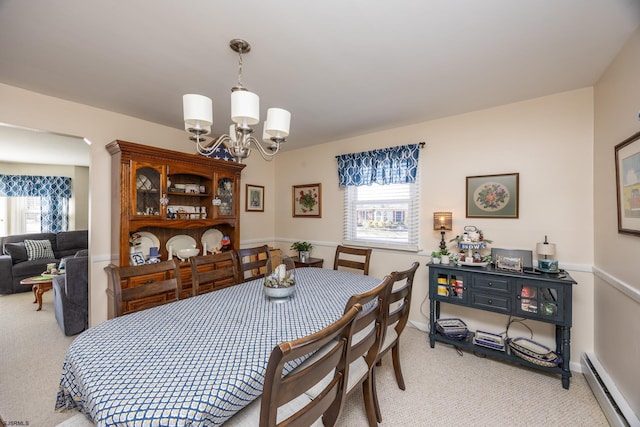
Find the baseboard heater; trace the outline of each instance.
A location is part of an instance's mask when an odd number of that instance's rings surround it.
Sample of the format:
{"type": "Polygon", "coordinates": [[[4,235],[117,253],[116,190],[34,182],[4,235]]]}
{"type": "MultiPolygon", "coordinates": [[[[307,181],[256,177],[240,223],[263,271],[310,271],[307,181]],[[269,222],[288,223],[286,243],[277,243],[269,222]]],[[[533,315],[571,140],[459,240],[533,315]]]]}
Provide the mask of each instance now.
{"type": "Polygon", "coordinates": [[[640,421],[615,386],[615,385],[598,360],[592,353],[584,353],[581,358],[582,371],[607,420],[612,427],[640,427],[640,421]]]}

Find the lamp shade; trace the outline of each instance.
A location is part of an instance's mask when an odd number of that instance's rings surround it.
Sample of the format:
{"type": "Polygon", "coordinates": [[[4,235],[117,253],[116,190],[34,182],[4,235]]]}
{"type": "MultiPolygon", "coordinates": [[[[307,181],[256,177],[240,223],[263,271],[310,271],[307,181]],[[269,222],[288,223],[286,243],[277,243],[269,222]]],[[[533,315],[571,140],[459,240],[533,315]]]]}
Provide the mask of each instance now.
{"type": "Polygon", "coordinates": [[[551,256],[555,255],[556,251],[556,245],[553,243],[537,243],[536,248],[536,253],[540,255],[551,256]]]}
{"type": "Polygon", "coordinates": [[[236,90],[231,93],[231,117],[234,122],[244,127],[248,125],[256,125],[259,121],[259,98],[257,94],[244,90],[236,90]]]}
{"type": "Polygon", "coordinates": [[[273,137],[284,138],[288,136],[289,134],[291,115],[289,111],[279,108],[269,108],[267,112],[267,119],[265,125],[265,132],[273,137]]]}
{"type": "Polygon", "coordinates": [[[185,125],[186,129],[192,129],[203,130],[207,128],[210,130],[213,118],[212,109],[212,100],[205,96],[194,94],[185,94],[183,97],[183,110],[185,125]]]}
{"type": "Polygon", "coordinates": [[[433,224],[434,230],[452,230],[452,212],[434,212],[433,220],[434,222],[433,224]]]}

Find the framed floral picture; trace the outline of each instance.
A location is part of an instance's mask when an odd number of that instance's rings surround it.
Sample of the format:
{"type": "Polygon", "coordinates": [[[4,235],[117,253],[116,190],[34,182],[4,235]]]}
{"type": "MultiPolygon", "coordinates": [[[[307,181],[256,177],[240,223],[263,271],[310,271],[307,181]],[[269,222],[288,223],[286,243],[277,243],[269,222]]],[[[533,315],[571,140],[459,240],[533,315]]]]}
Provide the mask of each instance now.
{"type": "Polygon", "coordinates": [[[293,185],[292,189],[293,217],[312,217],[321,218],[321,186],[320,182],[315,184],[293,185]]]}
{"type": "Polygon", "coordinates": [[[264,212],[264,186],[254,185],[250,184],[246,184],[246,196],[245,211],[250,212],[264,212]]]}
{"type": "Polygon", "coordinates": [[[472,176],[466,178],[466,218],[518,218],[519,212],[519,173],[512,173],[508,174],[472,176]]]}
{"type": "Polygon", "coordinates": [[[640,131],[615,146],[615,159],[617,199],[618,225],[618,233],[640,235],[640,131]]]}

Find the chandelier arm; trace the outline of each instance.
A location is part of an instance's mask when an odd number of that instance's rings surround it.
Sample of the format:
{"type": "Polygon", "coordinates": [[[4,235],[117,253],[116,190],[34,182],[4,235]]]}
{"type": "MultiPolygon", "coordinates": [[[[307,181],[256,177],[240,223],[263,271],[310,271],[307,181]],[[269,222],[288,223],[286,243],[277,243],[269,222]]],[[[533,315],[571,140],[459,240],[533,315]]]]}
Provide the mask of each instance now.
{"type": "Polygon", "coordinates": [[[255,137],[251,136],[250,135],[249,140],[249,141],[254,143],[263,159],[267,161],[271,161],[276,154],[278,153],[280,146],[279,144],[276,145],[276,149],[272,151],[269,153],[255,137]]]}
{"type": "Polygon", "coordinates": [[[226,135],[222,135],[215,140],[211,140],[208,144],[203,145],[198,141],[196,141],[196,145],[198,153],[202,155],[208,156],[217,150],[224,141],[230,138],[226,135]]]}

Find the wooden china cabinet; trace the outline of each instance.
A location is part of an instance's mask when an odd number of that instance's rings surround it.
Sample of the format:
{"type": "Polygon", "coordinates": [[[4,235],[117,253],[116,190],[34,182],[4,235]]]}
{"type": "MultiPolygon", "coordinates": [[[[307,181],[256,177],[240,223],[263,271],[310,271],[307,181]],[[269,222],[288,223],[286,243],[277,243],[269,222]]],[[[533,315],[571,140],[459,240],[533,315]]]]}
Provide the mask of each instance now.
{"type": "MultiPolygon", "coordinates": [[[[130,239],[134,233],[142,234],[144,238],[157,243],[161,261],[169,258],[168,246],[177,239],[194,241],[201,254],[203,249],[202,236],[206,233],[214,233],[229,237],[230,241],[222,250],[238,249],[240,237],[240,190],[241,172],[245,165],[239,163],[212,159],[200,155],[183,153],[124,141],[116,140],[105,146],[112,157],[112,251],[118,254],[117,265],[122,266],[131,265],[130,258],[131,249],[130,239]]],[[[192,295],[191,276],[189,262],[183,261],[180,268],[183,287],[181,299],[192,295]]]]}

